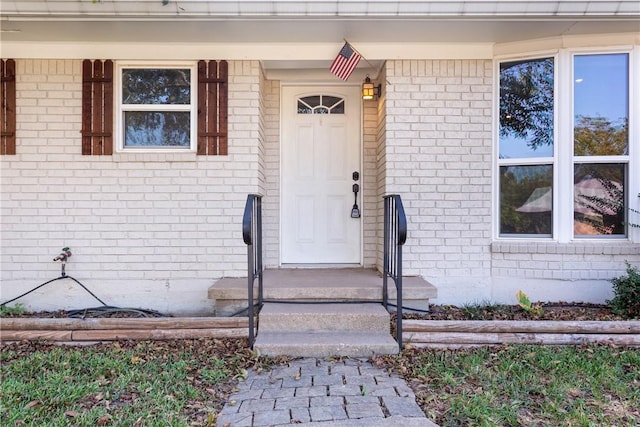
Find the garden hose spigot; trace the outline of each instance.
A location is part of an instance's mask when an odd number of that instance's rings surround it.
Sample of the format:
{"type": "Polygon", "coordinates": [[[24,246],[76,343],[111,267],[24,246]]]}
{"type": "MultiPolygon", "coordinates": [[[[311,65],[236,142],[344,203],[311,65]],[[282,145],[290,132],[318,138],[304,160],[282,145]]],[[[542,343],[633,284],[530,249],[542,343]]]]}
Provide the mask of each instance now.
{"type": "Polygon", "coordinates": [[[65,247],[61,250],[60,254],[53,258],[54,263],[55,262],[61,262],[61,276],[65,276],[66,275],[65,271],[65,267],[66,263],[71,256],[72,254],[69,247],[65,247]]]}

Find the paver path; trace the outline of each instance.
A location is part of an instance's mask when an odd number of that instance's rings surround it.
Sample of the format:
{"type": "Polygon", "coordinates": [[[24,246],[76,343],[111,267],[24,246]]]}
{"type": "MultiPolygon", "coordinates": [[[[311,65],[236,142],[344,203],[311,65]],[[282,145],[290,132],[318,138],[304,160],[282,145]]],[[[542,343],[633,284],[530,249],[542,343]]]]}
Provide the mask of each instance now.
{"type": "Polygon", "coordinates": [[[217,427],[246,427],[291,425],[320,426],[375,426],[438,427],[427,419],[415,401],[415,395],[403,379],[373,366],[367,360],[349,359],[341,361],[329,361],[322,359],[306,358],[292,361],[286,365],[275,367],[270,371],[258,373],[251,371],[247,379],[238,385],[238,391],[233,395],[220,413],[217,423],[217,427]]]}

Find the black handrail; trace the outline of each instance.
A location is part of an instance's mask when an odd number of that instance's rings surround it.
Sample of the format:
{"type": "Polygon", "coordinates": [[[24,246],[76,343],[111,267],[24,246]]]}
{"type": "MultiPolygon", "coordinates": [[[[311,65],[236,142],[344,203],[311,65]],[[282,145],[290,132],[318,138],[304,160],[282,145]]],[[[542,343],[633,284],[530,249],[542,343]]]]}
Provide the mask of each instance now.
{"type": "Polygon", "coordinates": [[[263,300],[263,274],[262,251],[262,219],[261,204],[262,196],[255,194],[248,194],[243,217],[242,231],[244,243],[247,245],[248,263],[248,300],[249,334],[249,345],[252,349],[255,337],[254,320],[254,293],[253,291],[255,279],[258,278],[258,301],[257,306],[262,308],[263,300]]]}
{"type": "Polygon", "coordinates": [[[397,297],[397,315],[396,338],[401,352],[402,348],[402,247],[406,241],[407,233],[407,221],[400,195],[388,195],[384,197],[384,247],[383,262],[384,266],[383,283],[383,303],[386,310],[388,303],[388,293],[387,280],[390,276],[395,282],[397,297]]]}

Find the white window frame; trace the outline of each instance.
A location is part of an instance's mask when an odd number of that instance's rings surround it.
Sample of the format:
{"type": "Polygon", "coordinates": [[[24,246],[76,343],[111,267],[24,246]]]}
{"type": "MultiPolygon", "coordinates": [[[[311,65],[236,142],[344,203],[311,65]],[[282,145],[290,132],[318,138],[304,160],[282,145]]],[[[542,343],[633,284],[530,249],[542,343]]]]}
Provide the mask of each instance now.
{"type": "Polygon", "coordinates": [[[114,90],[115,100],[114,106],[116,138],[115,136],[116,152],[127,153],[141,153],[148,152],[176,153],[196,152],[197,148],[197,91],[198,85],[197,63],[193,61],[182,62],[170,61],[163,62],[137,61],[118,61],[116,66],[114,90]],[[156,105],[140,105],[130,106],[122,104],[122,73],[124,69],[190,69],[190,104],[156,105]],[[155,147],[124,147],[124,115],[125,111],[184,111],[190,113],[190,147],[165,147],[161,146],[155,147]]]}
{"type": "Polygon", "coordinates": [[[574,236],[574,162],[580,163],[581,156],[574,156],[573,134],[574,122],[573,96],[574,92],[573,77],[574,73],[573,64],[575,55],[617,54],[624,53],[629,55],[628,85],[629,115],[629,154],[625,156],[590,156],[589,163],[627,163],[626,202],[627,208],[640,210],[640,118],[640,46],[612,46],[604,48],[571,48],[534,52],[524,55],[506,55],[494,58],[494,128],[493,183],[494,239],[501,241],[554,242],[565,243],[587,241],[640,241],[640,229],[627,226],[627,236],[615,235],[574,236]],[[499,159],[499,140],[500,64],[509,61],[554,57],[554,159],[537,158],[533,159],[499,159]],[[510,165],[545,164],[545,160],[553,160],[553,233],[551,237],[543,236],[539,237],[524,235],[505,236],[500,234],[500,195],[499,179],[500,167],[510,165]]]}
{"type": "Polygon", "coordinates": [[[559,138],[558,125],[558,79],[559,59],[557,50],[532,53],[518,56],[512,55],[496,58],[494,62],[494,86],[495,90],[494,97],[494,153],[493,157],[494,185],[494,235],[499,240],[523,240],[541,242],[554,240],[558,232],[557,210],[558,202],[558,193],[556,189],[558,185],[558,142],[559,138]],[[499,159],[500,141],[499,129],[500,123],[499,107],[500,99],[500,63],[523,60],[532,60],[551,57],[554,61],[554,114],[553,157],[499,159]],[[552,198],[553,208],[551,236],[516,235],[510,236],[500,235],[500,166],[526,166],[530,165],[552,165],[553,174],[552,189],[552,198]]]}

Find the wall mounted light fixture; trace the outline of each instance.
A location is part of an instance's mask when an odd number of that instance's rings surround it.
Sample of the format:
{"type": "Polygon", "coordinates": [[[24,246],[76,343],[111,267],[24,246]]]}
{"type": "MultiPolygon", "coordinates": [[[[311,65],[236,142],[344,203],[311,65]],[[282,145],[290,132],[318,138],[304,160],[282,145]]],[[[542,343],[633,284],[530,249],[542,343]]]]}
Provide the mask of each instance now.
{"type": "Polygon", "coordinates": [[[381,84],[375,86],[371,81],[370,77],[367,75],[363,84],[362,85],[362,100],[371,100],[376,97],[380,97],[381,93],[381,84]]]}

